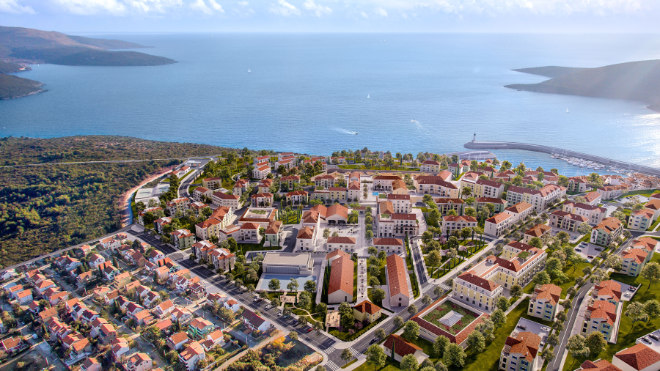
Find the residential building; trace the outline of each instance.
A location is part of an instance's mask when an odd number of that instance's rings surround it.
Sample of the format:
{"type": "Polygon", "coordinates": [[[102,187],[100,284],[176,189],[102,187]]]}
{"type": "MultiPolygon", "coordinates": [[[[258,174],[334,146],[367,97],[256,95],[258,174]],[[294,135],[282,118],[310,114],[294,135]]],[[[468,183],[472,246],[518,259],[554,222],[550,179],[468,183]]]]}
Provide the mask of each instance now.
{"type": "Polygon", "coordinates": [[[586,201],[586,204],[593,206],[597,206],[602,200],[602,198],[601,194],[595,191],[591,191],[593,192],[588,192],[584,197],[586,201]]]}
{"type": "Polygon", "coordinates": [[[646,231],[653,223],[654,219],[654,211],[647,208],[635,211],[630,215],[628,222],[628,228],[632,230],[642,231],[646,231]]]}
{"type": "Polygon", "coordinates": [[[252,331],[267,332],[271,327],[270,322],[265,319],[248,308],[243,307],[242,319],[243,323],[252,331]]]}
{"type": "Polygon", "coordinates": [[[597,191],[602,197],[602,201],[614,199],[620,196],[624,193],[628,191],[628,186],[624,184],[619,185],[608,185],[601,188],[597,189],[597,191]]]}
{"type": "Polygon", "coordinates": [[[464,206],[465,202],[461,199],[457,198],[435,198],[434,201],[436,204],[441,215],[447,215],[451,209],[458,215],[463,215],[464,211],[464,206]]]}
{"type": "Polygon", "coordinates": [[[574,214],[560,210],[554,210],[550,215],[550,225],[553,227],[566,230],[574,233],[578,232],[578,227],[584,223],[588,223],[588,219],[583,216],[574,214]]]}
{"type": "Polygon", "coordinates": [[[526,331],[519,332],[515,328],[514,331],[507,339],[501,353],[498,370],[511,371],[535,371],[540,370],[542,365],[540,359],[537,355],[541,348],[541,337],[534,333],[526,331]]]}
{"type": "Polygon", "coordinates": [[[640,248],[629,248],[622,252],[622,263],[620,272],[627,275],[632,276],[638,276],[646,263],[651,259],[653,254],[653,250],[648,250],[640,248]]]}
{"type": "Polygon", "coordinates": [[[167,209],[171,216],[179,215],[183,215],[189,207],[190,203],[190,199],[186,197],[180,197],[167,202],[167,209]]]}
{"type": "Polygon", "coordinates": [[[329,236],[327,240],[326,247],[326,251],[332,252],[330,251],[341,250],[350,253],[354,252],[357,245],[356,239],[354,237],[342,236],[329,236]]]}
{"type": "Polygon", "coordinates": [[[378,306],[367,300],[357,304],[353,308],[353,313],[355,319],[361,322],[366,322],[371,323],[379,319],[382,313],[382,309],[378,306]]]}
{"type": "Polygon", "coordinates": [[[215,327],[213,323],[203,318],[196,317],[189,323],[188,328],[188,334],[194,339],[199,339],[204,337],[212,331],[213,331],[215,327]]]}
{"type": "Polygon", "coordinates": [[[455,232],[460,232],[464,228],[473,228],[477,226],[477,220],[475,217],[464,215],[445,215],[443,217],[441,230],[443,235],[449,236],[455,232]]]}
{"type": "Polygon", "coordinates": [[[585,311],[582,332],[584,336],[596,331],[601,332],[604,336],[606,341],[609,341],[613,333],[614,326],[617,319],[617,306],[611,302],[606,300],[594,300],[591,305],[589,305],[585,311]]]}
{"type": "Polygon", "coordinates": [[[586,176],[580,176],[578,177],[572,177],[568,179],[568,182],[567,191],[573,193],[581,193],[586,192],[588,188],[588,184],[586,176]]]}
{"type": "Polygon", "coordinates": [[[387,199],[392,205],[394,213],[411,213],[412,207],[411,199],[409,194],[388,194],[387,199]]]}
{"type": "Polygon", "coordinates": [[[484,234],[495,237],[499,237],[505,234],[508,230],[514,223],[514,219],[510,214],[505,212],[501,212],[489,218],[485,221],[484,228],[484,234]]]}
{"type": "Polygon", "coordinates": [[[396,181],[403,181],[400,177],[396,175],[378,175],[373,177],[373,185],[372,187],[374,191],[393,191],[393,183],[396,181]]]}
{"type": "Polygon", "coordinates": [[[316,246],[317,230],[318,228],[308,226],[304,226],[298,231],[296,239],[296,245],[295,249],[298,251],[314,251],[316,246]]]}
{"type": "Polygon", "coordinates": [[[307,204],[309,200],[308,192],[307,192],[303,190],[300,190],[296,191],[292,191],[287,193],[286,196],[286,200],[287,204],[294,206],[307,204]]]}
{"type": "Polygon", "coordinates": [[[561,294],[562,288],[553,284],[546,284],[536,287],[534,292],[530,299],[527,315],[543,319],[549,321],[553,322],[557,311],[557,307],[561,294]]]}
{"type": "Polygon", "coordinates": [[[376,236],[381,237],[398,237],[413,236],[417,234],[418,230],[418,222],[414,213],[395,213],[392,203],[390,201],[387,201],[379,203],[378,217],[376,219],[376,236]]]}
{"type": "Polygon", "coordinates": [[[211,197],[213,205],[218,206],[224,206],[228,207],[232,209],[232,211],[236,210],[240,208],[240,195],[228,194],[221,192],[214,192],[211,197]]]}
{"type": "Polygon", "coordinates": [[[350,202],[358,202],[361,200],[363,192],[360,186],[360,185],[359,181],[351,181],[349,184],[347,194],[347,201],[350,202]]]}
{"type": "Polygon", "coordinates": [[[407,341],[397,334],[390,334],[383,344],[385,350],[385,354],[394,359],[395,361],[400,362],[404,356],[411,355],[416,359],[418,364],[421,364],[428,357],[419,346],[416,345],[407,341]]]}
{"type": "Polygon", "coordinates": [[[285,187],[286,190],[292,190],[294,189],[296,185],[300,184],[300,177],[297,175],[288,175],[290,176],[285,176],[280,178],[280,182],[281,186],[285,187]]]}
{"type": "Polygon", "coordinates": [[[420,171],[422,172],[435,174],[440,172],[440,168],[441,166],[439,162],[432,160],[425,160],[420,166],[420,171]]]}
{"type": "Polygon", "coordinates": [[[590,241],[591,243],[603,246],[607,246],[611,243],[615,242],[621,234],[623,230],[622,224],[617,218],[609,217],[604,219],[596,226],[592,230],[590,241]]]}
{"type": "Polygon", "coordinates": [[[562,206],[562,210],[566,212],[579,215],[587,218],[590,225],[595,225],[601,222],[606,215],[607,211],[604,207],[600,207],[592,205],[585,203],[578,203],[571,201],[566,201],[562,206]]]}
{"type": "Polygon", "coordinates": [[[325,257],[329,260],[330,270],[330,274],[328,288],[328,304],[336,304],[344,302],[353,302],[354,263],[351,259],[350,255],[341,250],[336,250],[325,257]]]}
{"type": "Polygon", "coordinates": [[[455,185],[445,180],[439,176],[431,176],[419,175],[413,179],[413,183],[417,192],[424,194],[432,194],[448,198],[459,198],[459,188],[455,185]]]}
{"type": "Polygon", "coordinates": [[[256,165],[252,171],[252,178],[261,180],[262,179],[266,179],[269,173],[270,175],[271,171],[271,167],[270,166],[268,163],[261,165],[256,165]]]}
{"type": "Polygon", "coordinates": [[[524,202],[531,204],[533,208],[536,212],[540,212],[546,209],[551,204],[565,196],[566,192],[566,188],[552,184],[548,184],[537,190],[535,189],[526,188],[515,186],[510,186],[507,191],[507,195],[506,199],[508,203],[513,204],[524,202]]]}
{"type": "Polygon", "coordinates": [[[489,204],[493,206],[493,212],[496,213],[503,212],[507,206],[506,200],[500,198],[484,197],[477,197],[475,200],[475,206],[478,212],[484,208],[489,204]]]}
{"type": "Polygon", "coordinates": [[[185,348],[179,355],[179,361],[185,366],[187,370],[192,370],[196,369],[198,363],[206,358],[206,354],[204,349],[199,342],[195,342],[188,344],[185,348]]]}
{"type": "Polygon", "coordinates": [[[574,371],[620,371],[622,370],[608,362],[610,361],[600,359],[602,360],[593,361],[587,360],[583,362],[579,368],[574,371]]]}
{"type": "Polygon", "coordinates": [[[541,239],[544,243],[550,237],[552,228],[545,224],[537,224],[526,231],[523,237],[522,243],[529,243],[532,238],[537,238],[541,239]]]}
{"type": "Polygon", "coordinates": [[[127,359],[123,365],[126,371],[150,371],[153,367],[153,362],[151,358],[145,353],[140,352],[136,352],[127,359]]]}
{"type": "Polygon", "coordinates": [[[256,193],[258,194],[253,194],[251,197],[251,201],[252,207],[269,207],[274,204],[273,203],[274,197],[272,193],[256,193]]]}
{"type": "Polygon", "coordinates": [[[259,228],[261,227],[257,224],[248,222],[244,223],[240,226],[238,241],[242,243],[247,243],[256,244],[260,243],[262,237],[259,228]]]}
{"type": "Polygon", "coordinates": [[[649,371],[660,370],[660,353],[643,344],[636,344],[628,348],[620,351],[613,356],[612,363],[613,365],[623,371],[649,371]]]}
{"type": "Polygon", "coordinates": [[[410,289],[408,281],[408,276],[406,264],[402,257],[396,254],[392,254],[386,257],[386,275],[389,293],[389,304],[391,308],[398,307],[407,307],[410,303],[410,289]]]}
{"type": "Polygon", "coordinates": [[[213,177],[215,178],[204,178],[202,181],[202,186],[207,189],[214,190],[218,189],[222,187],[222,179],[217,177],[213,177]]]}
{"type": "Polygon", "coordinates": [[[171,233],[171,237],[173,245],[178,249],[183,250],[190,248],[194,244],[196,240],[194,235],[190,231],[186,229],[179,229],[171,233]]]}
{"type": "Polygon", "coordinates": [[[396,238],[388,237],[390,238],[377,238],[379,237],[373,239],[373,246],[380,251],[384,251],[388,254],[397,254],[403,256],[406,254],[405,250],[405,246],[403,240],[396,238]]]}
{"type": "Polygon", "coordinates": [[[277,221],[271,222],[268,226],[265,231],[265,241],[264,246],[280,246],[280,241],[282,221],[277,221]]]}

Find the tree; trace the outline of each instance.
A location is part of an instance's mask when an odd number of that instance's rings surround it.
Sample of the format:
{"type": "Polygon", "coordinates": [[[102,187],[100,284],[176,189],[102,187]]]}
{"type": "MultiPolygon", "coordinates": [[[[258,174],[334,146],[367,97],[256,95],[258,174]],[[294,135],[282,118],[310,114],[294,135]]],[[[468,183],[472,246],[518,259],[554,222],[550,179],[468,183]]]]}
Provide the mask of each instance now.
{"type": "Polygon", "coordinates": [[[590,333],[587,337],[585,342],[590,351],[590,357],[596,357],[604,349],[607,344],[602,333],[597,331],[590,333]]]}
{"type": "Polygon", "coordinates": [[[296,279],[295,278],[291,280],[287,286],[287,289],[293,292],[298,290],[299,285],[296,279]]]}
{"type": "Polygon", "coordinates": [[[543,244],[542,240],[538,237],[534,237],[530,239],[529,244],[530,245],[537,248],[541,249],[543,244]]]}
{"type": "Polygon", "coordinates": [[[434,293],[436,296],[440,296],[445,291],[438,285],[434,287],[434,293]]]}
{"type": "Polygon", "coordinates": [[[590,349],[586,346],[586,340],[581,334],[577,334],[570,337],[568,341],[567,346],[570,354],[575,358],[579,360],[587,359],[590,353],[590,349]]]}
{"type": "Polygon", "coordinates": [[[550,335],[549,335],[547,339],[547,343],[553,346],[555,346],[557,345],[559,341],[559,336],[558,338],[557,332],[554,332],[550,335]]]}
{"type": "Polygon", "coordinates": [[[659,300],[652,299],[647,301],[646,301],[644,305],[644,311],[648,316],[650,318],[656,318],[660,316],[660,302],[657,301],[659,300]]]}
{"type": "Polygon", "coordinates": [[[437,358],[442,358],[448,346],[451,342],[448,338],[442,335],[439,335],[435,340],[434,344],[433,345],[433,355],[437,358]]]}
{"type": "Polygon", "coordinates": [[[550,283],[550,277],[548,273],[544,271],[541,271],[534,276],[533,282],[538,285],[542,285],[550,283]]]}
{"type": "Polygon", "coordinates": [[[384,339],[386,337],[386,333],[383,328],[378,328],[375,333],[377,338],[380,339],[384,339]]]}
{"type": "Polygon", "coordinates": [[[413,354],[409,354],[404,356],[401,360],[400,365],[401,370],[406,371],[413,371],[417,370],[418,364],[417,360],[416,359],[413,354]]]}
{"type": "Polygon", "coordinates": [[[407,321],[404,326],[404,328],[402,336],[405,340],[411,341],[419,337],[420,329],[419,325],[416,322],[412,321],[407,321]]]}
{"type": "Polygon", "coordinates": [[[300,293],[297,305],[300,308],[307,310],[309,310],[311,306],[312,302],[312,298],[310,293],[306,291],[302,291],[304,292],[300,293]]]}
{"type": "Polygon", "coordinates": [[[348,348],[347,348],[342,351],[341,356],[342,359],[347,362],[354,357],[351,352],[348,348]]]}
{"type": "Polygon", "coordinates": [[[441,360],[438,360],[434,366],[435,370],[436,371],[448,371],[447,365],[446,367],[444,364],[441,360]]]}
{"type": "Polygon", "coordinates": [[[509,301],[505,297],[501,296],[497,299],[496,306],[496,307],[500,309],[503,313],[504,312],[508,309],[509,305],[509,301]]]}
{"type": "Polygon", "coordinates": [[[461,369],[464,365],[466,356],[463,348],[456,344],[450,343],[448,346],[442,359],[443,363],[449,367],[454,366],[461,369]]]}
{"type": "Polygon", "coordinates": [[[591,232],[592,228],[588,223],[584,222],[578,226],[578,232],[583,235],[584,235],[591,232]]]}
{"type": "Polygon", "coordinates": [[[617,270],[621,269],[622,261],[621,256],[612,254],[607,257],[605,261],[605,265],[610,268],[617,270]]]}
{"type": "Polygon", "coordinates": [[[635,323],[639,321],[645,321],[649,318],[647,314],[644,310],[644,306],[638,302],[630,302],[625,311],[625,315],[631,319],[632,323],[632,327],[634,328],[635,323]]]}
{"type": "Polygon", "coordinates": [[[268,285],[269,289],[272,291],[276,291],[280,289],[280,283],[279,279],[273,278],[275,279],[271,279],[268,285]]]}
{"type": "Polygon", "coordinates": [[[368,348],[366,353],[367,357],[367,361],[373,363],[381,368],[385,365],[387,356],[384,351],[382,347],[377,344],[373,344],[368,348]]]}
{"type": "Polygon", "coordinates": [[[516,284],[517,285],[512,286],[511,289],[511,295],[514,297],[519,297],[522,293],[522,288],[521,286],[516,284]]]}
{"type": "Polygon", "coordinates": [[[543,351],[540,354],[541,357],[546,360],[551,360],[554,356],[554,352],[549,347],[545,347],[543,351]]]}
{"type": "Polygon", "coordinates": [[[411,305],[407,308],[408,313],[410,313],[412,315],[416,314],[418,311],[417,307],[413,304],[409,304],[411,305]]]}
{"type": "Polygon", "coordinates": [[[506,317],[503,310],[499,308],[492,312],[491,319],[493,323],[496,328],[500,328],[506,321],[506,317]]]}
{"type": "Polygon", "coordinates": [[[441,260],[441,256],[439,252],[440,251],[434,250],[428,254],[427,259],[427,264],[430,266],[434,267],[438,266],[441,260]]]}
{"type": "Polygon", "coordinates": [[[399,316],[398,315],[393,318],[393,322],[397,328],[402,326],[404,322],[403,323],[403,319],[399,316]]]}
{"type": "Polygon", "coordinates": [[[422,299],[423,304],[426,306],[430,305],[432,302],[432,301],[431,297],[427,294],[425,294],[422,299]]]}
{"type": "Polygon", "coordinates": [[[298,333],[295,331],[290,331],[288,336],[291,340],[295,341],[298,340],[298,333]]]}
{"type": "Polygon", "coordinates": [[[466,340],[467,342],[467,348],[474,354],[482,352],[485,348],[485,340],[484,335],[480,332],[474,331],[470,333],[470,334],[466,340]]]}
{"type": "Polygon", "coordinates": [[[641,272],[641,276],[645,279],[649,280],[649,285],[647,289],[647,290],[650,289],[651,283],[652,281],[659,280],[660,278],[660,265],[656,262],[648,262],[644,267],[641,272]]]}
{"type": "Polygon", "coordinates": [[[372,289],[371,293],[372,299],[373,299],[375,303],[380,305],[385,296],[385,293],[383,289],[377,288],[376,289],[372,289]]]}
{"type": "Polygon", "coordinates": [[[305,282],[304,287],[305,291],[308,292],[313,293],[311,292],[316,292],[316,285],[315,281],[311,280],[309,280],[305,282]]]}
{"type": "Polygon", "coordinates": [[[227,308],[223,307],[221,307],[218,312],[218,315],[221,320],[227,324],[229,324],[233,323],[235,319],[235,315],[233,311],[227,308]]]}

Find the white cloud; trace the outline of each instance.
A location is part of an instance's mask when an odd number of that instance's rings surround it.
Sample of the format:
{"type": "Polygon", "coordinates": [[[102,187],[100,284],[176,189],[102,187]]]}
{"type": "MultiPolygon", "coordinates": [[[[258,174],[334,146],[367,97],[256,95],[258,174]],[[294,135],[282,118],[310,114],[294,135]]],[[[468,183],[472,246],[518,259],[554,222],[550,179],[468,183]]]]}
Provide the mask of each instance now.
{"type": "Polygon", "coordinates": [[[273,4],[270,9],[270,12],[279,15],[283,16],[300,15],[300,11],[297,7],[290,3],[285,0],[277,0],[277,4],[273,4]]]}
{"type": "Polygon", "coordinates": [[[310,11],[316,15],[314,16],[320,17],[326,15],[328,15],[332,13],[332,9],[329,7],[324,5],[318,4],[316,4],[314,0],[306,0],[303,5],[306,10],[310,11]]]}
{"type": "Polygon", "coordinates": [[[388,13],[384,8],[380,7],[382,8],[377,8],[375,11],[376,14],[382,17],[387,17],[388,15],[388,13]]]}
{"type": "Polygon", "coordinates": [[[35,13],[33,8],[29,6],[20,4],[21,0],[0,0],[0,12],[5,13],[9,13],[18,14],[22,13],[33,14],[35,13]]]}
{"type": "Polygon", "coordinates": [[[210,15],[217,13],[224,13],[223,7],[214,0],[197,0],[190,4],[190,7],[195,10],[200,11],[205,14],[210,15]]]}
{"type": "Polygon", "coordinates": [[[66,10],[72,13],[82,15],[86,15],[100,13],[120,14],[125,12],[126,6],[122,3],[116,0],[55,0],[55,3],[59,4],[66,10]]]}
{"type": "Polygon", "coordinates": [[[136,10],[146,13],[164,13],[174,8],[179,7],[183,5],[183,0],[124,0],[126,5],[136,10]]]}

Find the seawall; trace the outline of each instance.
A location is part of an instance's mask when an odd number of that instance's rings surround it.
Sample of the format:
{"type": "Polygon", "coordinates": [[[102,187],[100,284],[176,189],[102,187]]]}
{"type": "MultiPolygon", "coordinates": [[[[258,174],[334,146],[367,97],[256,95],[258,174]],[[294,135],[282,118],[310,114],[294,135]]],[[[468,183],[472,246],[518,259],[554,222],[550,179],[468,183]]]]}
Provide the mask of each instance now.
{"type": "Polygon", "coordinates": [[[565,149],[543,145],[515,142],[485,141],[472,141],[464,144],[464,148],[479,150],[500,150],[505,149],[524,150],[573,157],[591,161],[605,165],[655,176],[660,176],[660,169],[653,167],[606,158],[601,156],[593,155],[565,149]]]}

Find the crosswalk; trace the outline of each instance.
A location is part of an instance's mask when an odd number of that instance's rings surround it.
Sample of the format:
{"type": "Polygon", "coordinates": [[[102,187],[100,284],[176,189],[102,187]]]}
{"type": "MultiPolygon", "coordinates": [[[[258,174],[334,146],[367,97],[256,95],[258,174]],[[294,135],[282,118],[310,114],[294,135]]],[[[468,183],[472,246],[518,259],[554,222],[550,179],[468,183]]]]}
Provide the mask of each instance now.
{"type": "Polygon", "coordinates": [[[326,368],[332,371],[336,371],[337,370],[341,368],[332,361],[328,361],[325,366],[326,368]]]}

